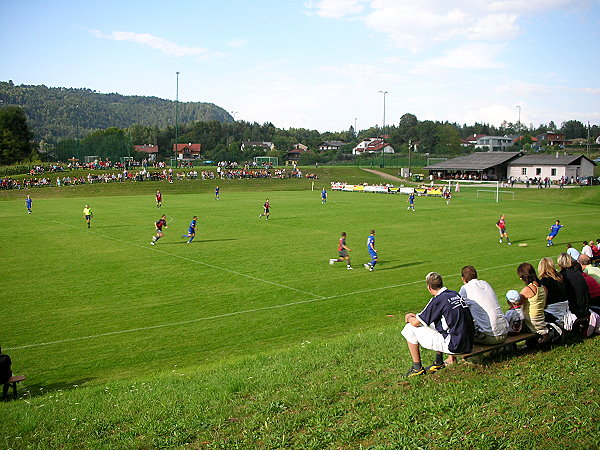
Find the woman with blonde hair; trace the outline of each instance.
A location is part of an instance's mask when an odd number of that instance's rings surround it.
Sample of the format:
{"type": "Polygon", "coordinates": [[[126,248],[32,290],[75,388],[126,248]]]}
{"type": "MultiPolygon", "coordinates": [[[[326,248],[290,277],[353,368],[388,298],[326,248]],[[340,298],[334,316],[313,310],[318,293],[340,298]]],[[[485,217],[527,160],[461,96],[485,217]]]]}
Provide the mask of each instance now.
{"type": "Polygon", "coordinates": [[[538,272],[541,285],[546,288],[545,320],[551,323],[555,323],[564,327],[564,316],[569,313],[568,306],[566,286],[561,274],[557,272],[554,262],[552,258],[545,257],[540,260],[538,267],[538,272]]]}

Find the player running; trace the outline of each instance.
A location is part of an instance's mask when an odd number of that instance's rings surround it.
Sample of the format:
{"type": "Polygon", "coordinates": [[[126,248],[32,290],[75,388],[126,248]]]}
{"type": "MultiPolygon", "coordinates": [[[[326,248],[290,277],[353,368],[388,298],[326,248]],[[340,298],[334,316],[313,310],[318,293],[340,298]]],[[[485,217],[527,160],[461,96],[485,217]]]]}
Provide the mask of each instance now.
{"type": "Polygon", "coordinates": [[[371,230],[370,234],[367,240],[367,246],[371,259],[370,263],[364,263],[364,267],[370,271],[374,271],[374,268],[378,260],[378,256],[377,251],[375,248],[375,230],[371,230]]]}
{"type": "Polygon", "coordinates": [[[164,236],[163,230],[163,226],[164,228],[168,228],[166,220],[166,215],[162,215],[160,219],[159,220],[155,222],[155,226],[156,232],[155,236],[153,236],[152,240],[150,243],[151,245],[155,245],[156,241],[157,241],[164,236]]]}
{"type": "Polygon", "coordinates": [[[414,197],[415,199],[414,193],[410,193],[408,198],[409,206],[407,209],[408,210],[412,210],[413,212],[415,211],[414,204],[414,197]]]}
{"type": "Polygon", "coordinates": [[[553,242],[554,237],[557,235],[560,230],[564,225],[560,225],[560,220],[556,220],[555,224],[550,227],[550,231],[547,237],[547,247],[554,245],[553,242]]]}
{"type": "Polygon", "coordinates": [[[216,186],[215,191],[215,200],[220,200],[220,190],[219,186],[216,186]]]}
{"type": "Polygon", "coordinates": [[[188,232],[187,234],[182,235],[182,237],[188,237],[189,239],[186,244],[190,244],[193,240],[194,239],[196,234],[196,230],[197,216],[193,216],[192,220],[189,225],[188,232]]]}
{"type": "Polygon", "coordinates": [[[89,229],[91,225],[91,218],[93,217],[93,213],[89,205],[85,205],[83,212],[84,217],[87,224],[87,228],[89,229]]]}
{"type": "Polygon", "coordinates": [[[346,260],[347,264],[347,270],[352,270],[350,259],[348,252],[352,250],[346,245],[346,234],[347,233],[343,232],[339,240],[338,247],[339,258],[335,259],[330,259],[328,264],[332,265],[336,262],[341,262],[346,260]]]}
{"type": "Polygon", "coordinates": [[[269,220],[270,210],[270,206],[269,199],[267,198],[263,206],[264,212],[259,215],[259,219],[263,217],[264,216],[266,216],[266,220],[269,220]]]}
{"type": "Polygon", "coordinates": [[[323,188],[321,192],[322,204],[326,204],[327,200],[327,192],[325,188],[323,188]]]}
{"type": "Polygon", "coordinates": [[[27,195],[25,202],[26,204],[26,208],[28,212],[28,214],[31,214],[32,210],[32,200],[30,197],[30,195],[27,195]]]}
{"type": "Polygon", "coordinates": [[[157,208],[161,208],[162,206],[162,195],[160,191],[161,190],[157,190],[156,195],[156,200],[157,208]]]}
{"type": "Polygon", "coordinates": [[[498,228],[500,235],[499,243],[503,243],[503,238],[505,237],[507,241],[508,245],[512,245],[509,238],[506,230],[505,215],[501,214],[500,218],[496,224],[497,229],[498,228]]]}

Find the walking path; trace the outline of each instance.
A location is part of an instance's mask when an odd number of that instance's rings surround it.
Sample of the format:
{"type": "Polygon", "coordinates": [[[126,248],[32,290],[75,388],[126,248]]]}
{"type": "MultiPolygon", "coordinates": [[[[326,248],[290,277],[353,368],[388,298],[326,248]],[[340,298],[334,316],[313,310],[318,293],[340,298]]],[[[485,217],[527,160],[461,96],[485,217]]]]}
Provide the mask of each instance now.
{"type": "Polygon", "coordinates": [[[383,178],[392,181],[406,182],[407,181],[395,176],[376,170],[363,168],[361,169],[374,174],[375,174],[382,177],[383,178]]]}

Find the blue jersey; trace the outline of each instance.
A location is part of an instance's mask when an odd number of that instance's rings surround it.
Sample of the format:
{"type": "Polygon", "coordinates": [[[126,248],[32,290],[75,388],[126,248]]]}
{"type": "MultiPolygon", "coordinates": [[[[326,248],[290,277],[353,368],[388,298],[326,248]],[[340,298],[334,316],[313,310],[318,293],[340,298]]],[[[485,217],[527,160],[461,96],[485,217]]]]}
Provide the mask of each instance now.
{"type": "Polygon", "coordinates": [[[26,206],[29,210],[32,206],[32,199],[28,198],[24,201],[26,201],[26,206]]]}
{"type": "Polygon", "coordinates": [[[188,232],[189,231],[191,233],[195,233],[196,224],[196,220],[194,218],[190,223],[188,232]]]}
{"type": "Polygon", "coordinates": [[[375,243],[375,237],[372,235],[370,235],[367,240],[367,245],[369,253],[373,254],[377,253],[374,251],[375,243]]]}
{"type": "Polygon", "coordinates": [[[219,188],[217,188],[219,187],[215,188],[215,194],[218,195],[219,195],[219,188]]]}
{"type": "Polygon", "coordinates": [[[550,231],[549,236],[556,236],[559,231],[563,226],[564,225],[555,224],[550,227],[550,231]]]}
{"type": "Polygon", "coordinates": [[[321,194],[322,198],[326,198],[327,197],[327,193],[326,190],[323,190],[321,194]]]}
{"type": "Polygon", "coordinates": [[[409,196],[409,200],[410,204],[413,204],[414,202],[414,194],[410,194],[409,196]]]}

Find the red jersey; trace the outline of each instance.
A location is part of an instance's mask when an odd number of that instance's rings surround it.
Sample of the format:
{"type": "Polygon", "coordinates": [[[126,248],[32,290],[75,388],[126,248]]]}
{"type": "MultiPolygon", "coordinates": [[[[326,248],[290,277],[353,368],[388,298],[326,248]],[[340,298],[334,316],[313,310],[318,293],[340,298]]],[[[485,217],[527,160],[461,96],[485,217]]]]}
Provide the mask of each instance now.
{"type": "Polygon", "coordinates": [[[157,230],[162,231],[163,226],[167,226],[166,220],[162,219],[159,220],[155,223],[157,230]]]}
{"type": "Polygon", "coordinates": [[[159,193],[157,193],[156,196],[157,201],[161,201],[162,195],[159,193]]]}
{"type": "Polygon", "coordinates": [[[263,206],[265,210],[269,210],[270,206],[269,202],[265,202],[263,206]]]}
{"type": "Polygon", "coordinates": [[[345,249],[345,239],[346,238],[340,237],[338,247],[338,251],[341,251],[345,249]]]}
{"type": "Polygon", "coordinates": [[[497,225],[500,229],[504,229],[506,228],[505,221],[504,219],[500,219],[497,223],[497,225]]]}

